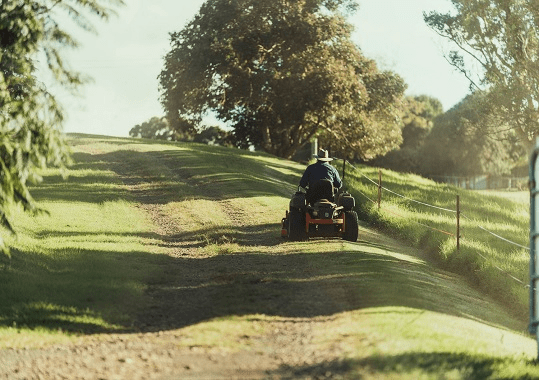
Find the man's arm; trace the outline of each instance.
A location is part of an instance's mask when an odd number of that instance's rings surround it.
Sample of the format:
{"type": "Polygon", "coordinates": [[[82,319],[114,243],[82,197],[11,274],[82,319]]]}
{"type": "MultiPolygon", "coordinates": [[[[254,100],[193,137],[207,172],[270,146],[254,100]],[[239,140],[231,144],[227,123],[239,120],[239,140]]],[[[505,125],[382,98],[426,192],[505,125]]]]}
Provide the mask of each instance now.
{"type": "Polygon", "coordinates": [[[338,172],[337,169],[333,168],[334,176],[334,186],[336,189],[340,189],[341,188],[343,184],[338,172]]]}
{"type": "Polygon", "coordinates": [[[309,182],[309,168],[311,167],[307,167],[307,168],[304,173],[301,179],[300,180],[299,185],[304,188],[306,188],[309,182]]]}

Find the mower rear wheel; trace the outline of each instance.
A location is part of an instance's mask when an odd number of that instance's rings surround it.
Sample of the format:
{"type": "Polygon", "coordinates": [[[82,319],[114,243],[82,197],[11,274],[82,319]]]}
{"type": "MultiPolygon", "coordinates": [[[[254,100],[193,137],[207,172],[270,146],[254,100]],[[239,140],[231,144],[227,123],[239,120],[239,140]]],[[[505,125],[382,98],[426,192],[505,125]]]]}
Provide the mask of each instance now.
{"type": "Polygon", "coordinates": [[[356,211],[345,211],[345,229],[343,237],[346,241],[356,242],[358,238],[358,217],[356,211]]]}
{"type": "Polygon", "coordinates": [[[305,213],[298,209],[291,209],[289,213],[288,236],[291,241],[297,241],[306,240],[307,236],[305,229],[306,220],[305,217],[305,213]]]}

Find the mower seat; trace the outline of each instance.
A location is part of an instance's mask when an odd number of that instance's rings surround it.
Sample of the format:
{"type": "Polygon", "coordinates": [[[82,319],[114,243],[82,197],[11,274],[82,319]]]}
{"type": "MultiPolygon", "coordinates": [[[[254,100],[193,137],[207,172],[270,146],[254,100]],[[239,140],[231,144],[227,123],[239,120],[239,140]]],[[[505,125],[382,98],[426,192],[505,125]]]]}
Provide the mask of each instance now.
{"type": "Polygon", "coordinates": [[[328,180],[324,179],[313,184],[308,190],[306,196],[308,203],[313,204],[317,201],[321,200],[325,200],[333,202],[334,198],[334,188],[332,182],[328,180]]]}

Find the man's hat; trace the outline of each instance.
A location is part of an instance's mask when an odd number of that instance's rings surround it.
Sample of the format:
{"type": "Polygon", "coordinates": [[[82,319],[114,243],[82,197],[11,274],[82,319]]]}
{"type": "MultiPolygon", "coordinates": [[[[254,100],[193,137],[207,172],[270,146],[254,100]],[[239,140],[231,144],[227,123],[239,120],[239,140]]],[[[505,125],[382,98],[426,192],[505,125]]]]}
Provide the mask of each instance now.
{"type": "Polygon", "coordinates": [[[327,150],[321,149],[319,149],[318,154],[313,156],[316,158],[320,161],[326,161],[326,162],[334,160],[332,159],[334,158],[330,158],[327,150]]]}

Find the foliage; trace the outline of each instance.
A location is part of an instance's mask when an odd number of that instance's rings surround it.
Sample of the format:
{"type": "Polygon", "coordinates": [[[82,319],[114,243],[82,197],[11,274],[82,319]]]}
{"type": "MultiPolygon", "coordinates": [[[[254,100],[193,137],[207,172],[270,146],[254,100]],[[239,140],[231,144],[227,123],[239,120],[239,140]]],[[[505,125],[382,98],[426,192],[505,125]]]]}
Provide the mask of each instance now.
{"type": "Polygon", "coordinates": [[[382,170],[382,185],[390,191],[382,191],[382,208],[378,209],[376,202],[378,190],[376,184],[379,173],[377,168],[361,167],[358,170],[347,172],[347,187],[355,197],[360,217],[364,220],[434,255],[449,269],[463,275],[476,284],[486,293],[494,297],[513,310],[514,314],[525,320],[528,315],[528,291],[515,278],[526,283],[529,276],[529,267],[523,264],[529,259],[529,252],[524,248],[520,248],[500,239],[496,235],[510,240],[524,247],[529,245],[529,196],[521,197],[519,193],[511,193],[501,196],[497,193],[465,190],[438,183],[413,175],[382,170]],[[462,213],[460,220],[460,253],[456,249],[456,238],[448,234],[454,234],[456,230],[456,211],[448,212],[443,210],[456,210],[456,195],[460,195],[460,209],[462,213]],[[440,210],[428,207],[426,203],[441,208],[440,210]]]}
{"type": "Polygon", "coordinates": [[[232,146],[230,133],[217,126],[210,126],[212,127],[203,126],[200,131],[193,130],[179,129],[174,130],[169,125],[167,117],[153,117],[149,120],[132,128],[129,133],[130,137],[161,140],[176,141],[192,141],[212,145],[232,146]]]}
{"type": "Polygon", "coordinates": [[[165,58],[165,65],[159,77],[162,104],[173,129],[181,122],[186,120],[197,126],[208,111],[214,112],[220,120],[232,127],[236,146],[243,148],[254,146],[281,157],[290,157],[306,143],[319,134],[332,139],[335,146],[344,145],[352,152],[363,157],[370,157],[383,153],[400,143],[400,131],[396,120],[397,102],[406,87],[401,78],[390,72],[379,72],[374,62],[365,58],[349,38],[353,27],[345,21],[345,14],[356,7],[354,0],[278,0],[269,2],[258,0],[209,0],[204,3],[195,18],[181,31],[171,34],[171,50],[165,58]]]}
{"type": "Polygon", "coordinates": [[[202,129],[202,131],[196,134],[193,140],[195,142],[202,143],[210,145],[233,146],[230,133],[217,126],[213,126],[202,129]]]}
{"type": "Polygon", "coordinates": [[[465,176],[483,174],[501,175],[509,173],[516,162],[525,153],[516,141],[516,137],[513,130],[500,131],[499,126],[499,119],[496,112],[492,111],[493,106],[489,101],[489,95],[478,90],[474,94],[470,95],[452,109],[437,118],[431,133],[420,155],[429,159],[424,161],[422,167],[422,173],[426,175],[458,175],[465,176]]]}
{"type": "Polygon", "coordinates": [[[404,102],[402,117],[403,123],[403,142],[399,149],[394,150],[382,157],[369,161],[369,165],[383,167],[402,172],[409,172],[430,176],[445,175],[470,176],[483,174],[500,175],[508,174],[525,153],[522,147],[518,144],[516,134],[513,129],[502,129],[503,122],[489,92],[477,90],[447,112],[442,113],[441,103],[436,99],[427,96],[407,97],[404,102]]]}
{"type": "Polygon", "coordinates": [[[515,131],[518,138],[525,148],[530,148],[539,134],[539,120],[537,116],[539,108],[539,7],[536,1],[506,0],[451,0],[456,11],[454,14],[433,12],[424,15],[425,22],[440,35],[447,38],[457,46],[458,50],[452,51],[447,55],[449,62],[468,77],[474,87],[488,90],[491,104],[496,105],[492,109],[504,123],[503,128],[509,127],[515,131]],[[473,65],[479,65],[479,70],[473,70],[473,65]]]}
{"type": "Polygon", "coordinates": [[[431,131],[434,119],[443,112],[442,104],[438,99],[424,95],[418,96],[409,96],[405,98],[403,102],[401,118],[403,125],[402,132],[403,142],[399,148],[391,151],[384,156],[369,161],[369,165],[379,166],[403,172],[410,172],[419,173],[424,160],[421,150],[427,137],[431,131]]]}
{"type": "Polygon", "coordinates": [[[438,99],[424,95],[407,97],[404,102],[402,119],[404,124],[402,133],[403,141],[401,148],[417,148],[423,145],[425,139],[432,129],[434,119],[439,115],[443,113],[443,107],[441,103],[438,99]]]}
{"type": "MultiPolygon", "coordinates": [[[[60,128],[64,113],[53,97],[34,75],[36,70],[34,62],[40,53],[45,59],[45,63],[57,81],[72,90],[83,82],[82,76],[68,69],[63,60],[59,50],[64,47],[76,47],[76,43],[66,31],[60,28],[56,11],[63,11],[74,19],[81,27],[91,30],[87,18],[83,16],[84,11],[92,13],[101,18],[106,18],[110,13],[110,8],[103,6],[100,0],[55,1],[51,0],[9,0],[0,2],[0,178],[0,225],[13,232],[9,214],[10,205],[17,204],[23,206],[25,210],[36,212],[37,208],[27,187],[27,182],[39,180],[36,170],[49,164],[63,166],[68,160],[68,154],[60,128]]],[[[0,238],[0,249],[7,253],[7,247],[0,238]]],[[[113,0],[110,4],[120,4],[122,0],[113,0]]]]}
{"type": "Polygon", "coordinates": [[[129,131],[129,136],[139,138],[143,138],[163,140],[178,140],[177,135],[174,131],[169,128],[168,121],[166,118],[153,117],[148,121],[144,122],[140,125],[137,125],[129,131]]]}

